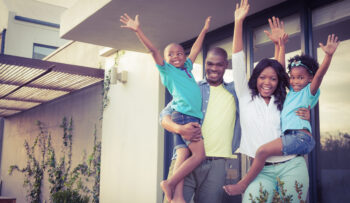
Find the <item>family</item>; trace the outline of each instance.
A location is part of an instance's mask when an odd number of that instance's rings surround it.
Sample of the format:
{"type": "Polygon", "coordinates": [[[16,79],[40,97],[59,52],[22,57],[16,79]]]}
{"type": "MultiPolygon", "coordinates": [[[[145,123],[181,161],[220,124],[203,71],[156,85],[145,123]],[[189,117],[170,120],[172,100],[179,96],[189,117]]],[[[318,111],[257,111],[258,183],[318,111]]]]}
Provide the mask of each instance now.
{"type": "Polygon", "coordinates": [[[292,198],[292,202],[299,202],[306,199],[309,185],[309,177],[304,155],[309,153],[314,147],[315,141],[312,135],[310,121],[310,109],[316,105],[320,94],[319,88],[339,43],[338,39],[334,34],[328,35],[327,45],[319,44],[326,55],[320,65],[308,55],[297,55],[289,59],[286,68],[285,61],[285,45],[288,40],[288,35],[285,31],[283,22],[274,17],[268,20],[271,30],[264,32],[275,45],[274,59],[262,59],[256,66],[248,80],[246,76],[245,56],[243,50],[243,23],[248,13],[250,5],[247,0],[242,0],[236,7],[234,14],[234,29],[232,51],[232,58],[233,82],[229,83],[224,82],[223,76],[228,66],[228,54],[224,49],[217,47],[212,48],[208,51],[205,61],[205,79],[197,83],[192,74],[193,64],[201,50],[203,41],[210,27],[211,17],[208,17],[188,56],[181,45],[172,42],[164,49],[164,57],[141,30],[138,14],[134,19],[125,14],[121,17],[122,27],[134,31],[139,39],[151,53],[160,74],[161,81],[174,98],[161,113],[161,123],[164,128],[174,133],[175,139],[174,156],[169,170],[168,179],[161,182],[161,187],[165,195],[164,202],[183,203],[193,201],[199,203],[217,203],[222,202],[225,194],[233,196],[243,194],[243,202],[251,202],[250,198],[259,197],[259,189],[261,185],[269,194],[267,202],[271,202],[273,192],[276,188],[279,180],[284,183],[284,188],[292,198]],[[232,154],[238,152],[249,156],[252,163],[246,175],[235,184],[226,182],[228,162],[237,161],[232,154]],[[295,189],[296,182],[303,185],[301,197],[295,189]]]}

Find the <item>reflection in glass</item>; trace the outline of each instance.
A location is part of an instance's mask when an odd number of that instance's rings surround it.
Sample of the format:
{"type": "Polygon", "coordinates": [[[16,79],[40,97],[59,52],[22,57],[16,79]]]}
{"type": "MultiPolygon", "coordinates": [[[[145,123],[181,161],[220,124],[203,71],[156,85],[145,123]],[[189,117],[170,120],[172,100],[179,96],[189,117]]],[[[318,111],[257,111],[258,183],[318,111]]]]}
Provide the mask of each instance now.
{"type": "Polygon", "coordinates": [[[326,7],[313,11],[313,34],[315,49],[317,47],[317,54],[318,62],[321,63],[324,57],[324,52],[318,46],[319,41],[325,44],[328,35],[333,33],[337,35],[341,41],[339,46],[333,57],[330,67],[323,80],[320,89],[321,93],[319,101],[320,137],[320,145],[318,153],[318,162],[317,171],[319,179],[318,192],[320,202],[348,202],[350,198],[349,188],[350,184],[350,96],[349,92],[350,84],[350,71],[349,67],[350,61],[349,53],[350,47],[350,14],[350,1],[337,2],[326,7]]]}
{"type": "Polygon", "coordinates": [[[42,59],[50,54],[55,51],[58,47],[51,46],[45,45],[34,43],[33,48],[33,59],[42,59]]]}

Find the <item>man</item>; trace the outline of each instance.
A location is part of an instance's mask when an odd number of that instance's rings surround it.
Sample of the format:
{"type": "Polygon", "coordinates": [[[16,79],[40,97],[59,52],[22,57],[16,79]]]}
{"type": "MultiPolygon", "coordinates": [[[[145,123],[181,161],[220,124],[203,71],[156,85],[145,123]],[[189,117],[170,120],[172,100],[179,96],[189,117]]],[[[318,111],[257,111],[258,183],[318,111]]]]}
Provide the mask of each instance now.
{"type": "MultiPolygon", "coordinates": [[[[239,179],[239,159],[233,154],[239,146],[241,134],[239,120],[238,102],[233,83],[224,83],[223,76],[228,65],[227,54],[225,50],[218,47],[209,49],[205,63],[205,69],[206,79],[198,83],[201,90],[202,98],[202,110],[204,117],[201,123],[201,129],[194,123],[190,123],[183,125],[176,124],[171,119],[172,110],[169,103],[167,107],[161,112],[161,123],[164,128],[171,132],[180,134],[185,140],[196,141],[203,132],[205,150],[207,158],[193,171],[185,178],[184,182],[183,195],[186,202],[189,203],[193,197],[194,202],[199,203],[220,203],[229,198],[223,190],[223,186],[229,183],[236,183],[239,179]]],[[[174,159],[170,167],[168,176],[172,175],[174,164],[174,159]]],[[[240,202],[240,197],[229,197],[234,198],[240,202]]]]}

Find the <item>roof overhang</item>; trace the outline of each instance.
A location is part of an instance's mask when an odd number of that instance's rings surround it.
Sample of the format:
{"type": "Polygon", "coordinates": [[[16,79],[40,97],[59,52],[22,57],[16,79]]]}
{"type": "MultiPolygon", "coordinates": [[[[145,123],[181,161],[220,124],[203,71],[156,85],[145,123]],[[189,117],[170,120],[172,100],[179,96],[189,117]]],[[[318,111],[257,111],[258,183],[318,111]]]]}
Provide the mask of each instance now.
{"type": "Polygon", "coordinates": [[[20,57],[0,54],[0,117],[5,117],[16,114],[57,98],[97,83],[104,79],[104,70],[60,63],[20,57]]]}
{"type": "MultiPolygon", "coordinates": [[[[121,0],[103,0],[95,1],[79,0],[75,5],[64,12],[61,18],[61,25],[60,34],[62,38],[115,48],[129,50],[145,52],[146,50],[131,31],[120,28],[121,24],[119,20],[120,16],[126,13],[133,17],[138,13],[140,17],[141,26],[144,32],[156,46],[161,49],[171,42],[181,43],[194,38],[198,35],[202,27],[207,16],[212,16],[211,31],[233,22],[234,16],[235,3],[240,1],[224,0],[217,1],[211,0],[178,0],[174,1],[158,0],[133,0],[129,1],[121,0]]],[[[250,0],[251,7],[250,14],[252,14],[282,2],[286,0],[250,0]]]]}

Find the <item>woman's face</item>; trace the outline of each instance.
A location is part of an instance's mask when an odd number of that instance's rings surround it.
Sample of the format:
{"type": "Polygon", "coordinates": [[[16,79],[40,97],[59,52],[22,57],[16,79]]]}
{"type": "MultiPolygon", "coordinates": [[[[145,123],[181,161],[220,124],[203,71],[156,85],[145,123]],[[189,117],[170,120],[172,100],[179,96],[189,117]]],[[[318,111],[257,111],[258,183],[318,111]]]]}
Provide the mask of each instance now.
{"type": "Polygon", "coordinates": [[[270,98],[273,94],[277,87],[278,82],[278,78],[277,74],[274,69],[270,66],[268,66],[262,71],[258,77],[257,82],[257,88],[260,94],[263,98],[270,98]]]}

